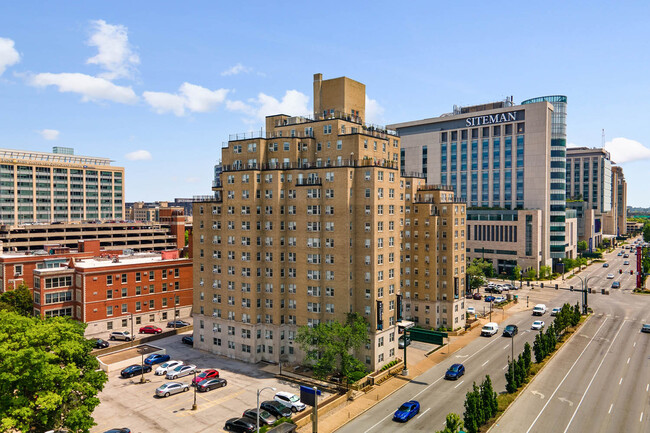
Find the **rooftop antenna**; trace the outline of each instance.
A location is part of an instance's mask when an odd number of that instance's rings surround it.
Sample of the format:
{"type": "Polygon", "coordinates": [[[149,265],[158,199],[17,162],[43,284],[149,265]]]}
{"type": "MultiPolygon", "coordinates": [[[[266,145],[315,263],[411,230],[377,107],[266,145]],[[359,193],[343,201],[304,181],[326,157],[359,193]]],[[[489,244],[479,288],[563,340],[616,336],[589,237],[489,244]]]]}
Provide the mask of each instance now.
{"type": "Polygon", "coordinates": [[[601,147],[602,148],[604,149],[605,147],[605,131],[606,130],[602,129],[601,147]]]}

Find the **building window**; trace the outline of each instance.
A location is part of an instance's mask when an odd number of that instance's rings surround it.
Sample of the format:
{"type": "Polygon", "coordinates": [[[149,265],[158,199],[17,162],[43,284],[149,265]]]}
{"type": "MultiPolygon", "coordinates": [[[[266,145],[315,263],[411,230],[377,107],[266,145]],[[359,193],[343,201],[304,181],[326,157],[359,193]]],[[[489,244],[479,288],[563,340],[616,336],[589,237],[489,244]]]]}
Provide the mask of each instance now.
{"type": "Polygon", "coordinates": [[[107,275],[106,278],[106,284],[108,285],[112,285],[113,283],[113,276],[111,275],[107,275]]]}

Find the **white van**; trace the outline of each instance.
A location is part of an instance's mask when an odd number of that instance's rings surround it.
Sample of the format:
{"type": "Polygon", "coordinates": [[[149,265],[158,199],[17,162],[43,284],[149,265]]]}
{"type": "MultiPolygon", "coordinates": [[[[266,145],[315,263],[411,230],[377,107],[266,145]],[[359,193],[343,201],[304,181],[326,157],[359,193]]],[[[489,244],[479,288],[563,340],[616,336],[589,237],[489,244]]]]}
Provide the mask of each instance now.
{"type": "Polygon", "coordinates": [[[533,309],[533,316],[541,316],[545,314],[547,309],[545,304],[537,304],[533,309]]]}
{"type": "Polygon", "coordinates": [[[485,336],[490,337],[498,332],[498,324],[494,322],[490,322],[483,326],[483,327],[481,331],[481,336],[485,336]]]}

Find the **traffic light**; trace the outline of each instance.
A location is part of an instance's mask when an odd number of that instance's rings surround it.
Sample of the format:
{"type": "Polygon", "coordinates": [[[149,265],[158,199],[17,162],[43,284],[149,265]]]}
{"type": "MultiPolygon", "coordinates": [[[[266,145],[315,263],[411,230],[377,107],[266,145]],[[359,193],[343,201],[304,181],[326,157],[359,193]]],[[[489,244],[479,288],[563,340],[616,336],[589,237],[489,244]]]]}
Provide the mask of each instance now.
{"type": "Polygon", "coordinates": [[[633,275],[633,270],[630,270],[630,275],[633,275]]]}
{"type": "Polygon", "coordinates": [[[622,269],[619,269],[619,274],[622,274],[622,269]]]}

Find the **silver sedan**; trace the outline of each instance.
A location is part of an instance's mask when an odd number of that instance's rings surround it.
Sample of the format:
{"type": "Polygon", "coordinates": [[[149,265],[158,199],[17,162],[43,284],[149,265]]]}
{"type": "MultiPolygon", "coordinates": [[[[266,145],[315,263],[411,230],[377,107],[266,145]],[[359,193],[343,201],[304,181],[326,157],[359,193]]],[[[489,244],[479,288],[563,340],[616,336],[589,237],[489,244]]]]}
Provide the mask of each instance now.
{"type": "Polygon", "coordinates": [[[165,397],[182,392],[189,391],[189,384],[176,382],[170,382],[162,385],[156,389],[156,396],[161,397],[165,397]]]}
{"type": "Polygon", "coordinates": [[[170,370],[168,370],[166,376],[167,379],[176,379],[179,377],[188,376],[186,375],[194,374],[196,367],[195,365],[180,365],[170,370]]]}

